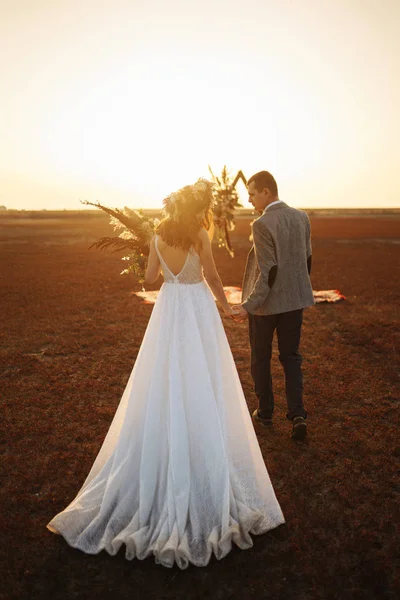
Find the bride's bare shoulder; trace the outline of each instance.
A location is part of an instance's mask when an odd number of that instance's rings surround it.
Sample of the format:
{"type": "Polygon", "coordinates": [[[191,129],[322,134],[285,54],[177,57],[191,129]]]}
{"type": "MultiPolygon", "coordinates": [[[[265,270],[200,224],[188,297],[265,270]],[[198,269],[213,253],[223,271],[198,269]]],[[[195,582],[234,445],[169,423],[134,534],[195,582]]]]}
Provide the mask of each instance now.
{"type": "Polygon", "coordinates": [[[199,230],[197,237],[198,242],[199,250],[202,250],[209,242],[209,235],[207,230],[203,227],[199,230]]]}
{"type": "Polygon", "coordinates": [[[203,239],[208,238],[208,231],[203,227],[199,230],[198,234],[198,238],[200,239],[203,239]]]}
{"type": "Polygon", "coordinates": [[[210,232],[206,229],[204,227],[199,230],[198,237],[197,236],[198,242],[198,247],[197,251],[202,257],[204,253],[210,254],[208,253],[212,252],[211,247],[211,243],[210,232]]]}

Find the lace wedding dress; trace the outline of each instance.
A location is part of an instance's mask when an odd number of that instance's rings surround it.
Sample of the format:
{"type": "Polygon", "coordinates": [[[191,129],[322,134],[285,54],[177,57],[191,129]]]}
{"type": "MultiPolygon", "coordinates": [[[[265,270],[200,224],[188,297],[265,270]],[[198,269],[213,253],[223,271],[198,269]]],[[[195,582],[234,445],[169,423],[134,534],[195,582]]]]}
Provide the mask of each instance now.
{"type": "Polygon", "coordinates": [[[189,565],[206,566],[213,552],[219,560],[231,550],[232,542],[244,550],[253,545],[250,534],[261,534],[283,523],[284,519],[262,457],[227,338],[210,289],[204,280],[199,256],[192,248],[188,253],[186,262],[179,275],[173,275],[159,252],[156,239],[156,247],[165,280],[153,309],[139,353],[111,425],[91,470],[74,500],[47,525],[51,532],[61,534],[70,545],[92,555],[104,549],[113,556],[125,544],[125,557],[131,559],[154,555],[156,562],[170,568],[176,563],[182,570],[189,565]]]}

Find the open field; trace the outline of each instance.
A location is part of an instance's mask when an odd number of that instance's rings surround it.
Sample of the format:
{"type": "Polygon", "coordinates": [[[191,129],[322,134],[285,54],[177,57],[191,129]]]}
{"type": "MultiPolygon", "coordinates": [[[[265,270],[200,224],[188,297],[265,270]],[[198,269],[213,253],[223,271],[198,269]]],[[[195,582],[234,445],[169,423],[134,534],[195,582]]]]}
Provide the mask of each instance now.
{"type": "MultiPolygon", "coordinates": [[[[18,220],[0,216],[1,293],[0,390],[2,408],[0,509],[1,513],[1,599],[41,600],[50,595],[54,600],[104,598],[210,599],[361,600],[394,599],[400,591],[399,545],[396,530],[399,514],[399,399],[400,215],[312,216],[313,244],[313,289],[339,289],[348,299],[335,305],[321,304],[305,311],[302,345],[305,385],[305,403],[309,413],[309,437],[305,443],[293,443],[285,416],[284,385],[281,368],[275,354],[273,364],[277,408],[273,431],[256,427],[259,443],[287,524],[265,535],[254,538],[254,547],[246,552],[235,549],[220,562],[213,559],[207,568],[165,569],[151,560],[127,562],[122,549],[116,557],[83,555],[46,529],[46,523],[72,500],[88,472],[104,438],[132,368],[152,309],[133,294],[133,281],[118,274],[124,266],[117,255],[86,249],[99,236],[112,233],[106,217],[69,216],[18,220]]],[[[224,285],[240,285],[249,243],[249,217],[239,219],[233,237],[236,259],[216,248],[216,260],[224,285]]],[[[249,369],[249,351],[246,326],[223,320],[251,412],[256,406],[249,369]]]]}

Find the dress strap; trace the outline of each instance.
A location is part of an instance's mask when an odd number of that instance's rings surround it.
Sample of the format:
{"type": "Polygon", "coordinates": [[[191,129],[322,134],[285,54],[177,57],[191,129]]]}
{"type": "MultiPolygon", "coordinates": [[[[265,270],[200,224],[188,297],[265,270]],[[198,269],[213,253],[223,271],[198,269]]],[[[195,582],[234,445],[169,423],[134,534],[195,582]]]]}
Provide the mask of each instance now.
{"type": "Polygon", "coordinates": [[[166,272],[168,273],[170,277],[175,281],[176,277],[171,271],[162,256],[160,251],[158,247],[158,234],[155,234],[155,248],[162,267],[163,272],[164,276],[164,279],[168,280],[168,277],[166,277],[166,272]]]}

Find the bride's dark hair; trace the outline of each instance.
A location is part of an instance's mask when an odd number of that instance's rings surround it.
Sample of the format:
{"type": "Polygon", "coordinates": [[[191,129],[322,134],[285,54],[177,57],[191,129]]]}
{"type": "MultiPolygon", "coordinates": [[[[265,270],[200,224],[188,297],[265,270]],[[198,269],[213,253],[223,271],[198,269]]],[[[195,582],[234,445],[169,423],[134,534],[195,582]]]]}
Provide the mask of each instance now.
{"type": "Polygon", "coordinates": [[[163,201],[166,217],[160,222],[156,228],[156,232],[169,246],[182,248],[187,251],[193,244],[198,250],[199,246],[198,234],[202,227],[209,231],[213,225],[213,184],[207,180],[203,179],[199,179],[195,184],[186,186],[171,194],[163,201]],[[200,216],[203,211],[205,216],[200,216]]]}

